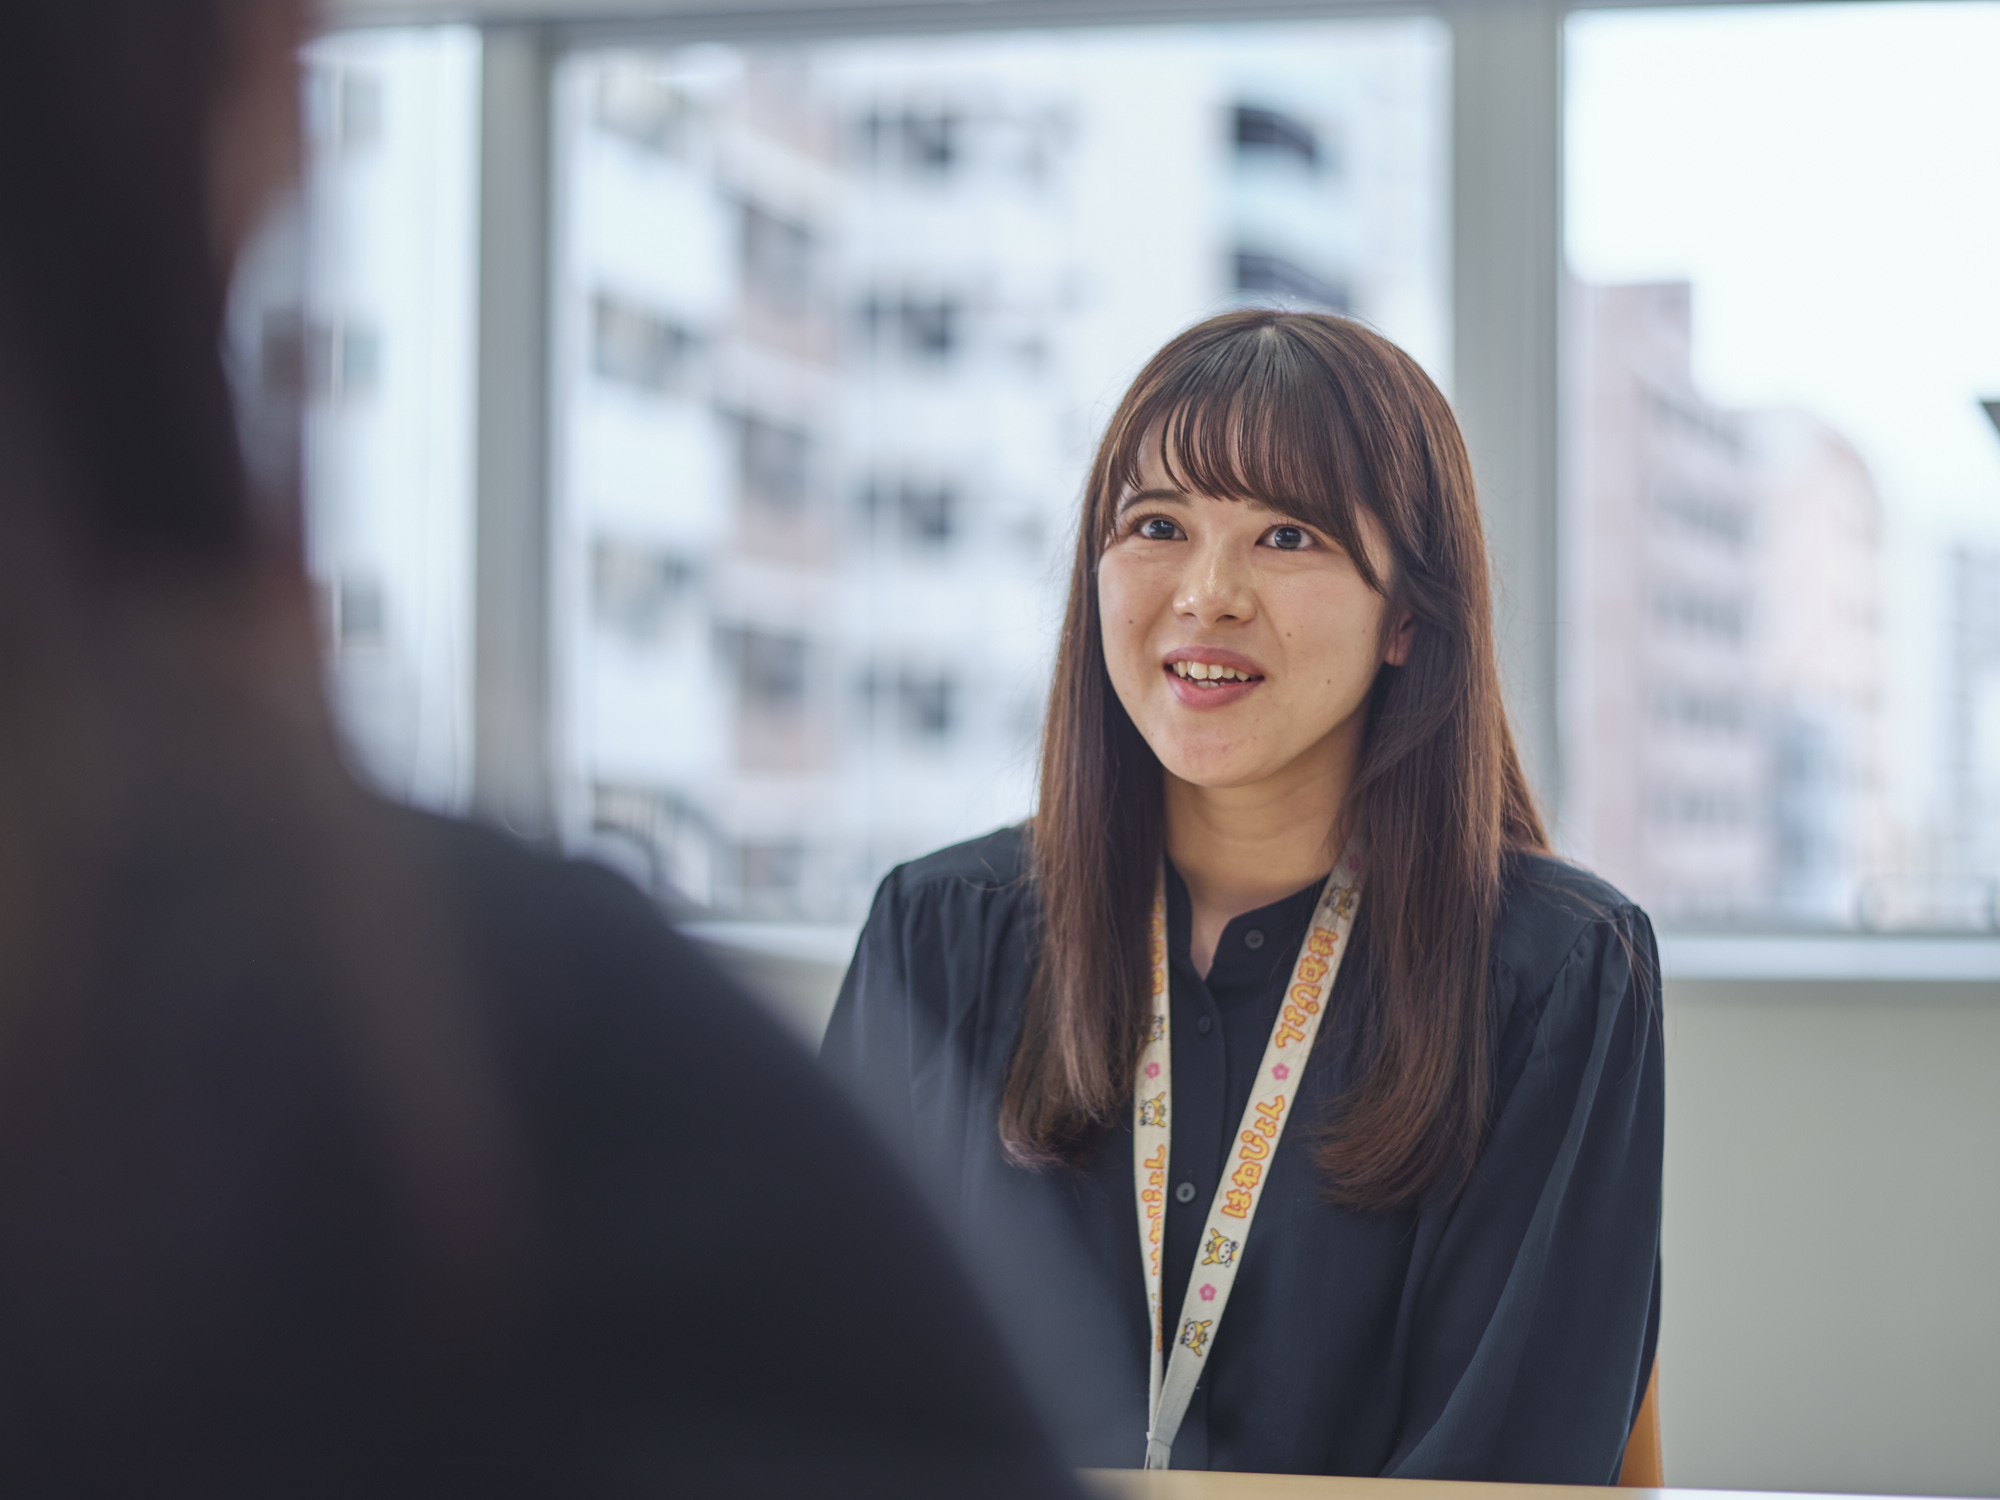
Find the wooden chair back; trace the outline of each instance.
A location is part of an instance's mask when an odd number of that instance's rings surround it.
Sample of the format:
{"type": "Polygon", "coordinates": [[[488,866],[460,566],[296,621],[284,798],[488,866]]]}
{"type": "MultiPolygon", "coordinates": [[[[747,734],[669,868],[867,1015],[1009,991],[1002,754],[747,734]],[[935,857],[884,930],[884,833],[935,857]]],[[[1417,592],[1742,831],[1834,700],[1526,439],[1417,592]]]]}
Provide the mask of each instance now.
{"type": "Polygon", "coordinates": [[[1658,1365],[1657,1358],[1648,1379],[1644,1397],[1628,1441],[1618,1482],[1620,1487],[1664,1488],[1664,1480],[1658,1404],[1658,1365]]]}

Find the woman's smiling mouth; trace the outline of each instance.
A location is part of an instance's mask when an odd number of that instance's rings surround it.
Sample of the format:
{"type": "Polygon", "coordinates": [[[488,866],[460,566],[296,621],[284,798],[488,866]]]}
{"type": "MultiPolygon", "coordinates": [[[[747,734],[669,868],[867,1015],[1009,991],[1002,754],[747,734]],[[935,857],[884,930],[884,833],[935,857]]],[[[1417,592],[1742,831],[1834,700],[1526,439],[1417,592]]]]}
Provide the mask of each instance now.
{"type": "Polygon", "coordinates": [[[1207,709],[1221,708],[1242,700],[1266,679],[1257,664],[1234,653],[1202,648],[1183,648],[1168,654],[1162,665],[1174,695],[1184,706],[1207,709]]]}

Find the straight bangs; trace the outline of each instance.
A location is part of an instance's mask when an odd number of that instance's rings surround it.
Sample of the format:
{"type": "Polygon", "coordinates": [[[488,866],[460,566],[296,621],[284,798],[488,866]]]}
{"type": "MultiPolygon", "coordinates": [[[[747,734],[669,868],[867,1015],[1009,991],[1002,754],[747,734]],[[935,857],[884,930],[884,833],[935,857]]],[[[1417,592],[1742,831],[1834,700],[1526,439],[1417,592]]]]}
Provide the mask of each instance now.
{"type": "Polygon", "coordinates": [[[1358,407],[1370,404],[1316,351],[1274,322],[1253,335],[1188,349],[1173,363],[1158,361],[1139,380],[1108,436],[1101,484],[1091,498],[1096,533],[1108,546],[1118,501],[1137,486],[1147,450],[1156,445],[1162,466],[1176,488],[1218,499],[1256,503],[1325,532],[1349,553],[1366,582],[1380,594],[1389,590],[1370,562],[1356,507],[1364,507],[1389,529],[1394,509],[1356,421],[1358,407]]]}

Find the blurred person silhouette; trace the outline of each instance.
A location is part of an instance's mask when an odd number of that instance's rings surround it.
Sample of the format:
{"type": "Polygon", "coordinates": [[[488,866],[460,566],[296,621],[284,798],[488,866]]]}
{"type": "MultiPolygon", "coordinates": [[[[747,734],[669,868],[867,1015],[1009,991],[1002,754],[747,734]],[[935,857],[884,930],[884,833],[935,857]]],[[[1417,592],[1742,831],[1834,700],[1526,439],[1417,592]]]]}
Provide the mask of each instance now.
{"type": "Polygon", "coordinates": [[[615,876],[372,800],[347,778],[322,699],[294,517],[252,502],[219,346],[229,265],[298,158],[296,56],[304,10],[278,0],[13,0],[0,11],[0,1052],[0,1483],[11,1493],[1069,1495],[992,1331],[921,1208],[809,1062],[615,876]]]}

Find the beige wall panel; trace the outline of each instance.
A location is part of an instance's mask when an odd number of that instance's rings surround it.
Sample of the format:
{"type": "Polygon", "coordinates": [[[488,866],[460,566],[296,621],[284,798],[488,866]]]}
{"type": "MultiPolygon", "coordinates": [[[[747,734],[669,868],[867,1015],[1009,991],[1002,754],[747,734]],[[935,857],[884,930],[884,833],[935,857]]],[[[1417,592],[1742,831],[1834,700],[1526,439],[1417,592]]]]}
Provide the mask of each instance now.
{"type": "Polygon", "coordinates": [[[1722,982],[1670,984],[1667,1012],[1669,1098],[1662,1407],[1667,1480],[1679,1486],[2000,1496],[2000,985],[1722,982]]]}

